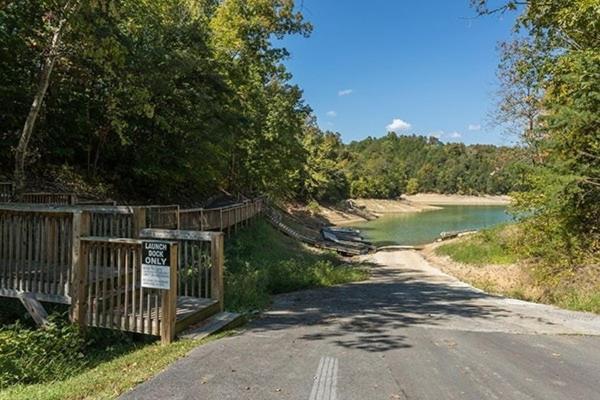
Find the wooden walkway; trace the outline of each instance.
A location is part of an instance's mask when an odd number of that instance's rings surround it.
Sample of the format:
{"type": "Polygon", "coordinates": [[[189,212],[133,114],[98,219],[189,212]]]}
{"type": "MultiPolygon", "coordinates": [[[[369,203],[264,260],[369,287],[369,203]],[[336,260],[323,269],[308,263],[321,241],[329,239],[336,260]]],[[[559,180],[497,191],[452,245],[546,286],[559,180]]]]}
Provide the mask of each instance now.
{"type": "Polygon", "coordinates": [[[223,310],[223,297],[224,231],[232,231],[244,226],[264,209],[264,199],[259,198],[233,206],[211,209],[182,210],[177,206],[154,206],[150,207],[10,204],[0,205],[0,296],[19,298],[26,306],[35,308],[38,301],[66,304],[70,306],[71,319],[82,326],[92,326],[160,336],[163,342],[169,342],[184,328],[223,310]],[[171,244],[170,289],[155,289],[142,286],[142,246],[145,240],[158,240],[171,244]],[[181,229],[184,224],[189,229],[181,229]]]}
{"type": "Polygon", "coordinates": [[[344,243],[335,243],[330,241],[318,240],[300,233],[286,224],[283,220],[282,214],[278,211],[271,208],[266,211],[265,214],[270,224],[278,230],[286,235],[306,244],[322,249],[333,251],[346,256],[352,256],[365,254],[371,250],[365,246],[356,246],[352,243],[342,244],[344,243]]]}

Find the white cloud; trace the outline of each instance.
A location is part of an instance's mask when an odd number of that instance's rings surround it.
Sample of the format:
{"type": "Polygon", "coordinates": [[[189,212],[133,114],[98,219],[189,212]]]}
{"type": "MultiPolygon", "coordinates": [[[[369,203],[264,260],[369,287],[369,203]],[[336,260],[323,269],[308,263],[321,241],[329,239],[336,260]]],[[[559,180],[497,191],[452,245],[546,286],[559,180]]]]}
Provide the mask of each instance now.
{"type": "Polygon", "coordinates": [[[450,135],[451,138],[460,138],[462,136],[461,133],[454,131],[456,132],[452,132],[450,135]]]}
{"type": "Polygon", "coordinates": [[[391,123],[390,124],[386,126],[388,132],[395,132],[408,129],[412,126],[409,123],[398,118],[399,119],[393,119],[391,123]]]}
{"type": "Polygon", "coordinates": [[[338,91],[338,96],[347,96],[353,93],[353,89],[346,89],[338,91]]]}
{"type": "Polygon", "coordinates": [[[471,131],[479,131],[481,129],[481,125],[479,124],[469,124],[468,126],[468,130],[471,131]]]}
{"type": "Polygon", "coordinates": [[[429,136],[434,137],[438,139],[440,139],[443,135],[444,137],[444,131],[443,131],[439,130],[441,131],[436,131],[429,133],[428,137],[429,136]]]}
{"type": "Polygon", "coordinates": [[[333,118],[337,116],[337,113],[335,111],[331,110],[332,111],[329,111],[325,114],[329,117],[332,117],[333,118]]]}

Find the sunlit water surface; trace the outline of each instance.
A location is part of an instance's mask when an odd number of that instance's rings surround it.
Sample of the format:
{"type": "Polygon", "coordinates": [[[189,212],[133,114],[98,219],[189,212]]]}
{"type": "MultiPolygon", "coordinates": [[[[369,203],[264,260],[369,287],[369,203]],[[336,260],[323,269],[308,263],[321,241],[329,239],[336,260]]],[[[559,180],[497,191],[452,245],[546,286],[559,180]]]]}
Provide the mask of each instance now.
{"type": "Polygon", "coordinates": [[[431,242],[438,238],[441,232],[471,230],[477,230],[512,220],[512,216],[507,213],[505,206],[444,206],[439,210],[426,211],[418,213],[408,213],[390,214],[373,221],[352,225],[356,228],[360,229],[365,237],[379,246],[395,244],[404,245],[417,245],[431,242]]]}

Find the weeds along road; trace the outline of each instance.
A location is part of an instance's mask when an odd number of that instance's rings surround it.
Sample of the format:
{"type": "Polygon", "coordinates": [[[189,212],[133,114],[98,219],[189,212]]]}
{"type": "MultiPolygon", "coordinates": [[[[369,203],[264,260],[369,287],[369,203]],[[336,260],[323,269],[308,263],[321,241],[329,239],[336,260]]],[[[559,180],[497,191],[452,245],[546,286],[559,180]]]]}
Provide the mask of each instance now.
{"type": "Polygon", "coordinates": [[[124,399],[303,399],[307,400],[472,399],[600,399],[600,316],[560,310],[553,307],[490,296],[440,272],[414,251],[376,253],[366,259],[373,264],[373,278],[366,282],[294,293],[277,297],[272,310],[250,324],[241,333],[200,347],[159,375],[125,395],[124,399]]]}

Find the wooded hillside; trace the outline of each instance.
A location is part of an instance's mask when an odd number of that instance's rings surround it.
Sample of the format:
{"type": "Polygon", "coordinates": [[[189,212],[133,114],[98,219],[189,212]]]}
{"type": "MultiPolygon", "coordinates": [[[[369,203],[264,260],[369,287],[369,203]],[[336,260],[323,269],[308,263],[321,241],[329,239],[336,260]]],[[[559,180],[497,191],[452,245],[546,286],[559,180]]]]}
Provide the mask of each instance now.
{"type": "Polygon", "coordinates": [[[290,0],[206,0],[100,1],[94,2],[46,0],[33,2],[9,1],[0,11],[0,171],[11,179],[16,161],[23,161],[28,179],[60,182],[67,185],[76,182],[94,192],[120,193],[122,197],[163,201],[205,198],[221,189],[230,192],[262,192],[278,196],[334,201],[350,196],[393,198],[409,190],[472,193],[507,193],[517,180],[509,164],[519,150],[489,146],[445,145],[433,138],[389,136],[343,145],[339,134],[320,132],[299,87],[290,83],[291,76],[281,62],[288,56],[286,49],[274,47],[272,39],[294,34],[308,35],[312,29],[290,0]],[[44,67],[55,61],[30,140],[23,143],[23,124],[41,87],[44,67]],[[60,25],[62,37],[54,43],[60,25]]]}

